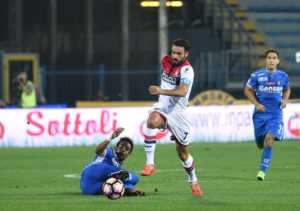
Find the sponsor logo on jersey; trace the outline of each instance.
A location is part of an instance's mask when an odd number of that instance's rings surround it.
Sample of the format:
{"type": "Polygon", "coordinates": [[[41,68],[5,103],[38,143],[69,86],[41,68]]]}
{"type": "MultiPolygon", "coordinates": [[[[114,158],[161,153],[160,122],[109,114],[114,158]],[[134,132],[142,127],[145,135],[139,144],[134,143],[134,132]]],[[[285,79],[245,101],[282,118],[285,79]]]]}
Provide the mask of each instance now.
{"type": "Polygon", "coordinates": [[[265,85],[272,86],[276,85],[276,82],[272,81],[270,81],[265,83],[267,84],[265,85]]]}
{"type": "Polygon", "coordinates": [[[278,86],[266,86],[260,85],[258,88],[259,91],[269,93],[278,93],[282,92],[283,88],[284,87],[278,86]]]}
{"type": "Polygon", "coordinates": [[[162,80],[173,85],[179,85],[180,77],[178,76],[176,77],[170,76],[165,73],[163,73],[162,76],[162,80]]]}
{"type": "Polygon", "coordinates": [[[258,77],[258,80],[259,82],[266,81],[269,79],[267,77],[258,77]]]}

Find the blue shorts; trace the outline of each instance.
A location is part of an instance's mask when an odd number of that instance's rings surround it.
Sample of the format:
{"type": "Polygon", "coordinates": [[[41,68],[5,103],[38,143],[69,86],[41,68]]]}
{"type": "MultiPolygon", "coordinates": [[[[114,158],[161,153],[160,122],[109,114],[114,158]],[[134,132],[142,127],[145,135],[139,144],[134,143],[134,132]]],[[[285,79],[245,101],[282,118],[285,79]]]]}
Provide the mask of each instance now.
{"type": "MultiPolygon", "coordinates": [[[[82,193],[88,195],[94,195],[101,194],[102,192],[102,186],[105,181],[109,178],[112,173],[122,170],[122,168],[110,165],[103,163],[99,163],[97,164],[91,165],[87,167],[82,171],[81,175],[80,184],[80,188],[82,193]]],[[[138,176],[130,172],[129,171],[129,176],[127,179],[123,181],[125,186],[125,188],[129,188],[130,189],[135,187],[139,180],[138,176]]]]}
{"type": "Polygon", "coordinates": [[[281,141],[283,138],[284,133],[283,128],[283,123],[282,118],[280,115],[279,117],[274,115],[266,115],[254,113],[253,118],[254,130],[255,136],[255,140],[257,144],[263,144],[265,135],[269,133],[272,134],[275,140],[281,141]]]}

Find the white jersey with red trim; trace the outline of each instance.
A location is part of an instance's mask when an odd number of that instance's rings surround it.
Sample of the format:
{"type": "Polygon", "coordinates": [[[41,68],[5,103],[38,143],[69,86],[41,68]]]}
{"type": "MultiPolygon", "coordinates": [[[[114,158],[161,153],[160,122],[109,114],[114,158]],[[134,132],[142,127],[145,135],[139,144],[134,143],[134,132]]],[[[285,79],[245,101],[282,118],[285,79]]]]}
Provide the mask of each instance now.
{"type": "Polygon", "coordinates": [[[161,109],[163,112],[168,113],[174,110],[181,111],[185,110],[188,104],[188,100],[190,95],[193,83],[194,77],[194,72],[193,68],[189,63],[188,65],[184,65],[178,68],[176,68],[172,71],[171,72],[167,72],[164,70],[161,77],[161,83],[160,87],[163,89],[168,89],[170,90],[175,89],[179,86],[183,84],[187,85],[188,89],[188,91],[186,95],[182,97],[173,96],[161,95],[159,97],[159,101],[157,105],[155,105],[155,107],[161,109]]]}

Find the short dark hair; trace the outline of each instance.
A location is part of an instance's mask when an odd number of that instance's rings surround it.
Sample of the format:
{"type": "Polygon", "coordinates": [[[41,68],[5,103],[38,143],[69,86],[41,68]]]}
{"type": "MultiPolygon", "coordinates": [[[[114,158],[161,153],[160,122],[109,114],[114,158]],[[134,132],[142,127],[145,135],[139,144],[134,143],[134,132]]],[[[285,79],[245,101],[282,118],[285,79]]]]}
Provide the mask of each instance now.
{"type": "Polygon", "coordinates": [[[185,51],[190,51],[191,47],[191,46],[188,40],[182,39],[177,39],[175,40],[174,40],[172,44],[178,46],[183,47],[185,51]]]}
{"type": "Polygon", "coordinates": [[[273,53],[277,54],[278,59],[280,56],[278,51],[273,49],[270,49],[266,51],[264,56],[266,59],[269,53],[273,53]]]}
{"type": "Polygon", "coordinates": [[[126,142],[130,144],[131,146],[130,154],[133,150],[134,146],[132,139],[131,139],[127,137],[124,137],[120,138],[121,139],[117,142],[116,147],[118,147],[118,145],[122,142],[126,142]]]}

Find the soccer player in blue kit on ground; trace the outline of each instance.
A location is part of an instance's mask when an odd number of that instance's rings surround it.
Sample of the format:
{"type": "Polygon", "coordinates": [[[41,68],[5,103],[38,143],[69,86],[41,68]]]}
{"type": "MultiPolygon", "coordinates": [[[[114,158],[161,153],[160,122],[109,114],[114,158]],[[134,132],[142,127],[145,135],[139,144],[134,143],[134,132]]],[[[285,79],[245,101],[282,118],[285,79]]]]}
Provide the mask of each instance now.
{"type": "Polygon", "coordinates": [[[253,73],[251,75],[244,90],[244,93],[249,100],[256,106],[253,115],[253,119],[255,139],[258,148],[262,150],[260,168],[256,176],[257,180],[264,181],[266,173],[269,168],[272,157],[272,146],[275,140],[279,141],[283,139],[283,116],[282,109],[286,107],[291,91],[289,85],[288,76],[284,71],[277,69],[279,62],[279,53],[275,50],[268,50],[265,54],[266,67],[259,69],[253,73]]]}
{"type": "Polygon", "coordinates": [[[95,151],[96,155],[93,161],[86,165],[83,170],[81,174],[80,185],[81,192],[86,195],[95,195],[102,194],[102,185],[108,178],[113,177],[122,180],[124,184],[125,188],[124,196],[142,196],[146,194],[142,191],[135,189],[135,185],[139,182],[139,177],[133,173],[126,170],[121,167],[123,162],[132,152],[134,146],[132,140],[127,137],[121,137],[114,148],[109,147],[110,142],[121,134],[124,129],[122,128],[117,128],[113,133],[109,139],[105,140],[97,146],[95,151]]]}

